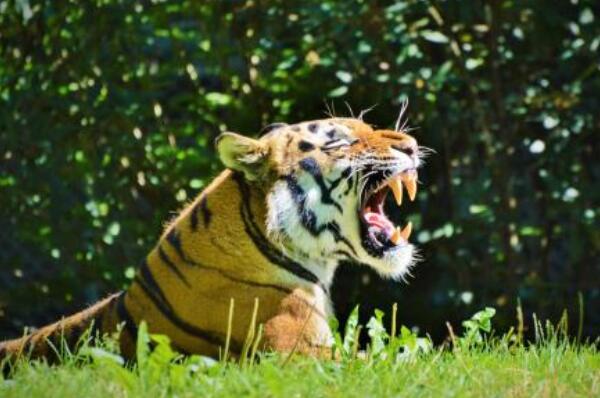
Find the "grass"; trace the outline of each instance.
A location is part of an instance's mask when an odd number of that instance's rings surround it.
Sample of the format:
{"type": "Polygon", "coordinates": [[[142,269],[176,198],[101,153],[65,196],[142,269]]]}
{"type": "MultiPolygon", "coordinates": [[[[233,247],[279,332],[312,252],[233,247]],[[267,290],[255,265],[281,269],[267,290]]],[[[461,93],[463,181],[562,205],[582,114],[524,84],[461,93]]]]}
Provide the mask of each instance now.
{"type": "Polygon", "coordinates": [[[264,353],[257,360],[246,360],[236,363],[229,361],[215,361],[199,356],[182,358],[172,351],[165,336],[149,336],[141,326],[137,365],[123,367],[122,360],[111,347],[115,342],[103,342],[99,348],[85,345],[77,354],[63,353],[63,363],[52,367],[38,361],[22,361],[7,380],[0,380],[0,397],[168,397],[228,396],[285,397],[305,396],[382,397],[408,396],[513,397],[585,397],[600,396],[600,357],[595,344],[577,344],[558,326],[536,324],[536,343],[526,344],[512,331],[502,336],[490,336],[493,309],[486,309],[463,323],[464,331],[459,337],[452,333],[453,344],[433,348],[428,339],[420,338],[405,327],[388,335],[382,327],[382,313],[377,313],[366,326],[371,342],[364,356],[357,352],[356,340],[360,329],[352,317],[344,337],[336,335],[337,360],[319,360],[295,355],[291,357],[264,353]],[[147,342],[154,339],[155,349],[149,350],[147,342]]]}

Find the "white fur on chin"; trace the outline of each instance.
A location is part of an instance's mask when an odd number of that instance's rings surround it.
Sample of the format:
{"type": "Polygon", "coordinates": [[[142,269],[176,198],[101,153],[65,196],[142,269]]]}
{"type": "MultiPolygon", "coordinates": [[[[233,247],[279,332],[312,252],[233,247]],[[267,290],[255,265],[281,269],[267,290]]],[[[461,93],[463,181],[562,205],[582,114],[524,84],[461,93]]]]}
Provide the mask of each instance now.
{"type": "MultiPolygon", "coordinates": [[[[302,258],[298,258],[306,267],[318,275],[323,282],[329,282],[332,276],[338,261],[332,261],[333,253],[339,249],[345,249],[340,242],[336,243],[331,233],[325,232],[317,236],[312,235],[302,224],[298,212],[297,205],[293,199],[285,181],[277,181],[271,190],[267,198],[268,208],[266,224],[268,237],[277,244],[288,249],[291,255],[302,253],[302,258]]],[[[340,225],[343,235],[350,240],[358,252],[358,260],[372,268],[383,277],[392,279],[405,281],[410,274],[410,270],[418,260],[415,247],[411,244],[404,244],[388,251],[380,258],[370,256],[362,247],[361,238],[358,232],[359,222],[354,212],[345,212],[341,215],[322,203],[319,188],[311,183],[310,179],[302,179],[298,181],[306,195],[305,206],[317,216],[317,226],[334,220],[340,225]]],[[[341,203],[344,208],[351,206],[353,198],[349,198],[349,203],[341,203]]]]}

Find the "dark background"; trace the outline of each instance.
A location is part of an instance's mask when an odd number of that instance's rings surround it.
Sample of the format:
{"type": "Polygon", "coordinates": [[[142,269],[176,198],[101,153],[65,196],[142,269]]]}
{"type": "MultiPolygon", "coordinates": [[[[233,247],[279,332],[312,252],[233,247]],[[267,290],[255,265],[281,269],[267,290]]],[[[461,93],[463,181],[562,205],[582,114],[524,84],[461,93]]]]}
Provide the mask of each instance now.
{"type": "Polygon", "coordinates": [[[436,151],[420,174],[422,183],[418,197],[397,219],[411,219],[424,260],[415,269],[408,285],[381,280],[364,268],[344,267],[338,274],[334,293],[340,318],[361,301],[364,316],[399,302],[399,322],[429,332],[438,340],[446,335],[445,320],[460,329],[459,322],[486,305],[498,308],[495,324],[502,331],[515,324],[516,300],[521,299],[528,326],[533,314],[556,321],[564,308],[569,310],[573,333],[577,332],[578,291],[585,302],[584,335],[597,338],[600,327],[600,187],[600,133],[600,10],[597,1],[276,1],[216,2],[19,0],[0,3],[0,338],[20,335],[24,326],[45,324],[128,285],[135,267],[158,238],[163,224],[223,168],[214,154],[213,139],[224,129],[256,135],[264,125],[278,121],[294,122],[323,117],[327,101],[337,115],[347,115],[346,102],[356,111],[377,105],[365,120],[382,127],[392,127],[403,99],[410,98],[409,117],[418,141],[436,151]]]}

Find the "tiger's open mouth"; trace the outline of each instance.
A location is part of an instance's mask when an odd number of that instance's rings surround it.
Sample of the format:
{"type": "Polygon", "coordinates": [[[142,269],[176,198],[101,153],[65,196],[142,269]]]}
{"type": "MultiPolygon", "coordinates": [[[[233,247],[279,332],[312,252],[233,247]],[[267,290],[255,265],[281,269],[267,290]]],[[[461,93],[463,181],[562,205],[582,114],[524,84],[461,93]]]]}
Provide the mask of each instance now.
{"type": "Polygon", "coordinates": [[[409,198],[413,202],[417,192],[417,173],[415,169],[410,169],[391,176],[383,171],[370,175],[363,190],[362,205],[358,212],[361,223],[361,233],[363,246],[371,256],[379,257],[389,250],[407,244],[412,230],[412,225],[409,221],[403,228],[397,226],[385,215],[384,205],[387,194],[392,191],[396,204],[401,206],[403,198],[403,191],[405,187],[409,198]]]}

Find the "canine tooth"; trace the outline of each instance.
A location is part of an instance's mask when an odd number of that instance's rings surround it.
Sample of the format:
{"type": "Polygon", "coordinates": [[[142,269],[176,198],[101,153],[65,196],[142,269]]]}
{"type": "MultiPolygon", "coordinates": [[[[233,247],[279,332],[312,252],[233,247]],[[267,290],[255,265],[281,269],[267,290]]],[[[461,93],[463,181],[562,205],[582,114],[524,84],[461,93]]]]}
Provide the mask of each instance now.
{"type": "Polygon", "coordinates": [[[399,244],[401,237],[401,231],[399,227],[396,227],[390,239],[395,245],[399,244]]]}
{"type": "MultiPolygon", "coordinates": [[[[400,231],[400,236],[406,241],[408,241],[412,231],[412,222],[409,221],[405,227],[400,231]]],[[[399,229],[398,227],[397,230],[399,229]]]]}
{"type": "Polygon", "coordinates": [[[417,187],[416,174],[412,173],[406,173],[402,175],[402,179],[405,186],[410,199],[412,201],[415,199],[417,191],[417,187]]]}
{"type": "Polygon", "coordinates": [[[395,178],[391,180],[388,184],[392,191],[397,204],[399,207],[402,203],[402,198],[403,194],[402,181],[400,178],[395,178]]]}

